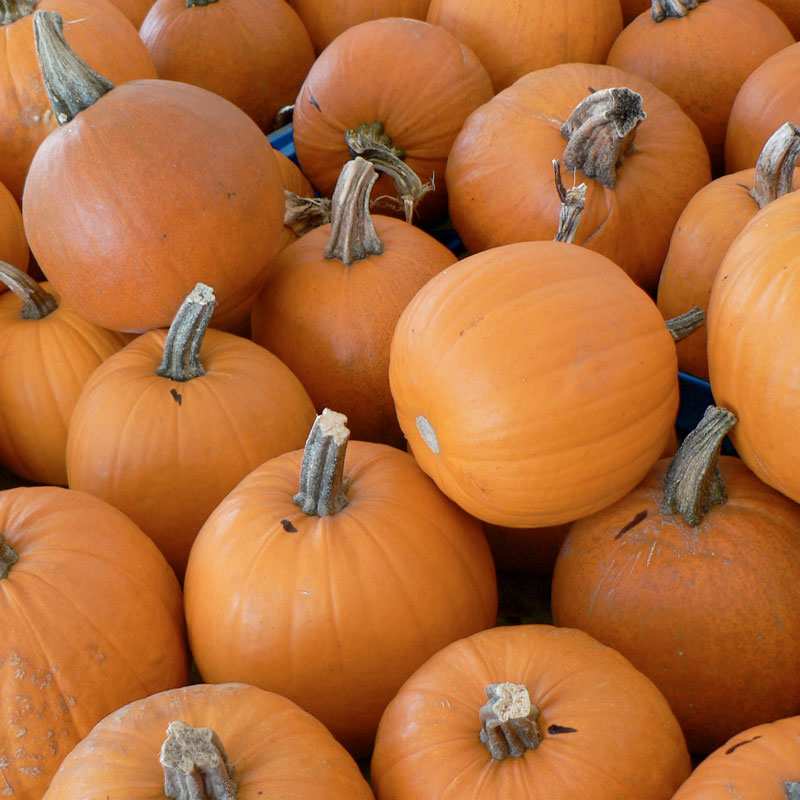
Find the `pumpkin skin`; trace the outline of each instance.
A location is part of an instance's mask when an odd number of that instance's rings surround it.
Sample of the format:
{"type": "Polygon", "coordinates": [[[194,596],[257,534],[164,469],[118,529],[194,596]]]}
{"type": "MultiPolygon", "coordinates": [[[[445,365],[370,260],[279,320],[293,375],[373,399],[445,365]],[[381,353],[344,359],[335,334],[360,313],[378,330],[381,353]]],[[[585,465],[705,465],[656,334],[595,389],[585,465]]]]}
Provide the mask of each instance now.
{"type": "Polygon", "coordinates": [[[726,126],[736,94],[744,81],[765,59],[794,42],[794,37],[777,15],[759,0],[714,0],[699,3],[682,18],[671,17],[657,23],[648,9],[630,23],[616,39],[606,59],[608,64],[644,77],[675,100],[699,128],[710,154],[713,175],[718,176],[723,172],[726,126]]]}
{"type": "Polygon", "coordinates": [[[139,33],[152,56],[160,78],[184,82],[199,86],[224,97],[246,112],[263,131],[273,130],[275,115],[279,109],[294,102],[301,85],[314,60],[314,51],[307,31],[300,18],[284,0],[215,0],[207,4],[187,4],[186,0],[156,0],[142,23],[139,33]],[[211,46],[197,46],[202,42],[211,46]]]}
{"type": "Polygon", "coordinates": [[[169,325],[184,298],[200,280],[214,286],[219,303],[212,325],[231,330],[247,322],[253,297],[266,276],[281,237],[284,202],[283,187],[272,146],[252,119],[230,102],[205,89],[180,82],[160,80],[133,81],[116,86],[46,138],[33,160],[24,191],[23,219],[32,251],[45,275],[66,303],[80,309],[87,320],[115,330],[141,332],[169,325]]]}
{"type": "Polygon", "coordinates": [[[660,688],[680,722],[692,753],[707,754],[743,728],[800,711],[800,687],[791,677],[800,667],[800,580],[800,507],[764,484],[735,456],[720,456],[719,467],[729,500],[711,509],[697,527],[689,527],[680,516],[660,511],[668,459],[660,460],[640,485],[615,505],[574,523],[561,549],[553,574],[551,607],[555,624],[577,627],[622,653],[660,688]]]}
{"type": "Polygon", "coordinates": [[[796,301],[796,267],[800,262],[800,193],[794,191],[771,202],[754,216],[731,244],[720,266],[712,288],[707,319],[709,373],[711,388],[716,402],[734,412],[739,421],[729,434],[737,452],[754,473],[770,486],[800,502],[800,477],[796,468],[796,454],[800,441],[800,417],[792,397],[800,387],[795,368],[794,343],[800,340],[800,310],[796,301]]]}
{"type": "Polygon", "coordinates": [[[728,173],[734,172],[754,166],[761,150],[772,132],[787,121],[796,122],[800,117],[800,98],[796,89],[796,76],[800,67],[800,42],[788,46],[768,58],[749,75],[739,89],[730,112],[725,143],[725,168],[728,173]]]}
{"type": "Polygon", "coordinates": [[[135,27],[137,31],[153,3],[153,0],[111,0],[117,8],[119,8],[135,27]]]}
{"type": "Polygon", "coordinates": [[[460,798],[464,800],[524,797],[533,800],[568,797],[621,798],[628,800],[668,800],[690,771],[689,756],[678,724],[664,699],[652,683],[619,654],[580,631],[543,625],[494,627],[455,642],[434,655],[409,678],[387,708],[381,720],[371,764],[371,781],[378,800],[410,800],[414,798],[460,798]],[[485,702],[484,687],[499,680],[524,684],[539,710],[539,729],[544,738],[540,746],[519,757],[493,760],[477,735],[481,728],[478,711],[485,702]]]}
{"type": "Polygon", "coordinates": [[[286,454],[262,464],[240,482],[211,515],[194,542],[185,578],[185,609],[191,646],[200,673],[206,682],[243,681],[286,696],[317,717],[357,758],[369,754],[381,713],[402,683],[425,659],[447,643],[493,624],[497,613],[497,587],[491,554],[479,524],[441,495],[408,453],[380,444],[349,441],[343,470],[350,503],[337,513],[320,516],[307,515],[291,500],[298,490],[303,451],[286,454]]]}
{"type": "MultiPolygon", "coordinates": [[[[47,97],[38,64],[32,27],[32,13],[3,26],[3,35],[0,46],[0,145],[3,155],[0,165],[0,180],[11,192],[17,202],[21,204],[25,179],[34,154],[47,135],[58,127],[47,97]]],[[[132,24],[117,7],[107,0],[40,0],[33,5],[36,10],[58,11],[65,21],[64,32],[69,43],[84,60],[115,83],[122,83],[130,80],[156,78],[156,71],[151,57],[132,24]]]]}
{"type": "Polygon", "coordinates": [[[159,762],[159,752],[169,723],[177,719],[196,727],[209,727],[218,734],[234,770],[238,800],[269,800],[287,796],[301,800],[321,797],[345,800],[371,800],[374,796],[353,759],[318,721],[287,699],[252,686],[231,683],[214,685],[197,684],[158,693],[130,704],[106,716],[67,757],[44,796],[48,800],[65,800],[113,797],[119,800],[164,800],[164,772],[159,762]]]}
{"type": "Polygon", "coordinates": [[[673,100],[639,76],[605,65],[565,64],[529,73],[469,116],[454,142],[448,162],[446,179],[452,223],[470,253],[514,242],[553,239],[558,226],[560,199],[553,187],[553,159],[562,159],[567,140],[559,128],[587,94],[587,88],[627,87],[640,94],[647,118],[638,125],[634,144],[617,169],[615,188],[606,188],[598,180],[586,177],[580,169],[573,174],[561,166],[564,185],[587,183],[585,206],[579,221],[575,242],[603,254],[624,269],[639,285],[654,294],[674,226],[687,201],[711,179],[709,156],[697,128],[673,100]]]}
{"type": "Polygon", "coordinates": [[[431,0],[426,20],[443,27],[472,49],[489,72],[496,94],[529,72],[567,62],[603,63],[615,39],[622,30],[622,16],[619,0],[565,0],[555,3],[548,0],[520,3],[515,0],[501,0],[490,4],[477,0],[431,0]]]}
{"type": "Polygon", "coordinates": [[[674,344],[653,301],[617,266],[592,250],[560,242],[526,242],[495,248],[467,257],[430,280],[403,311],[395,331],[390,352],[390,383],[400,425],[420,466],[448,496],[480,520],[509,527],[540,527],[570,522],[619,499],[642,479],[672,438],[678,404],[678,376],[674,344]],[[427,436],[421,417],[427,421],[435,436],[427,436]]]}
{"type": "Polygon", "coordinates": [[[158,329],[139,336],[92,373],[74,409],[67,435],[66,460],[69,485],[100,497],[126,513],[155,541],[179,576],[183,576],[192,542],[210,513],[240,479],[266,459],[301,447],[315,415],[311,401],[297,378],[278,358],[249,340],[215,329],[207,329],[200,351],[200,360],[207,374],[181,382],[155,374],[162,359],[167,331],[158,329]]]}
{"type": "Polygon", "coordinates": [[[797,764],[800,753],[800,716],[793,716],[758,725],[738,733],[702,761],[675,794],[673,800],[730,800],[733,791],[750,800],[791,800],[784,783],[799,783],[800,775],[797,764]]]}
{"type": "Polygon", "coordinates": [[[0,645],[0,700],[5,720],[0,729],[0,747],[4,784],[20,800],[39,800],[62,759],[105,716],[126,703],[153,693],[183,685],[189,680],[181,593],[173,572],[151,541],[124,514],[90,495],[58,487],[23,487],[0,491],[0,528],[6,541],[20,556],[0,584],[3,636],[0,645]]]}
{"type": "MultiPolygon", "coordinates": [[[[0,183],[0,259],[11,264],[26,273],[30,265],[30,252],[24,229],[21,210],[17,201],[4,184],[0,183]]],[[[6,291],[5,284],[0,283],[0,294],[6,291]]]]}
{"type": "MultiPolygon", "coordinates": [[[[363,22],[346,30],[319,55],[298,94],[293,117],[293,133],[299,165],[322,196],[332,196],[342,165],[351,158],[343,133],[364,123],[382,122],[394,145],[406,152],[405,163],[418,175],[423,184],[434,179],[435,190],[424,195],[417,206],[417,221],[429,222],[447,215],[447,203],[444,176],[449,151],[464,120],[474,109],[491,99],[493,92],[489,75],[474,53],[443,28],[418,20],[394,17],[363,22]],[[385,75],[394,73],[400,56],[403,62],[402,80],[385,81],[385,75]]],[[[374,197],[398,197],[393,182],[386,174],[381,176],[374,188],[374,197]]],[[[377,210],[388,214],[388,206],[377,210]]]]}

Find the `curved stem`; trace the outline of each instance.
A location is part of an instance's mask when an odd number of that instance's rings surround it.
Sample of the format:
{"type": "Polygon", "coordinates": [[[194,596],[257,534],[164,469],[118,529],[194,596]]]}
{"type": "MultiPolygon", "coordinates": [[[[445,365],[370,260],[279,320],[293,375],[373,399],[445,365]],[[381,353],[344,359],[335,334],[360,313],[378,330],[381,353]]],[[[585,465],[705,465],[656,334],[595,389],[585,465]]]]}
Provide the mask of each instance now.
{"type": "Polygon", "coordinates": [[[20,315],[22,319],[43,319],[58,308],[57,300],[53,295],[47,292],[32,278],[26,273],[14,266],[4,261],[0,261],[0,281],[8,287],[22,303],[20,315]]]}
{"type": "Polygon", "coordinates": [[[81,111],[89,107],[103,95],[114,88],[114,84],[96,72],[80,58],[66,41],[63,35],[63,21],[61,15],[56,12],[38,10],[34,13],[33,22],[36,51],[46,90],[58,123],[62,125],[70,121],[81,111]]]}
{"type": "Polygon", "coordinates": [[[355,129],[347,130],[344,135],[352,157],[361,156],[371,162],[377,170],[385,172],[392,177],[404,210],[406,221],[411,223],[414,210],[423,196],[435,188],[431,182],[423,184],[415,172],[404,162],[405,152],[401,149],[394,146],[390,137],[386,134],[383,122],[378,121],[371,123],[362,123],[355,129]]]}
{"type": "Polygon", "coordinates": [[[284,225],[290,228],[295,235],[299,238],[316,228],[331,221],[331,199],[319,197],[302,197],[285,188],[284,192],[285,198],[284,225]]]}
{"type": "Polygon", "coordinates": [[[537,723],[539,709],[531,703],[528,691],[524,685],[507,682],[487,685],[485,689],[488,701],[480,710],[479,715],[482,726],[479,736],[481,741],[488,749],[493,759],[501,760],[507,757],[521,757],[528,749],[536,749],[542,740],[537,723]]]}
{"type": "Polygon", "coordinates": [[[594,92],[578,104],[561,128],[561,134],[569,140],[563,153],[563,161],[565,168],[571,171],[582,170],[587,177],[595,179],[607,188],[613,188],[616,180],[616,169],[633,142],[638,124],[646,118],[640,95],[626,87],[615,87],[594,92]]]}
{"type": "Polygon", "coordinates": [[[344,165],[339,176],[331,202],[331,231],[324,253],[326,259],[338,258],[346,266],[370,256],[383,254],[384,247],[374,227],[369,210],[369,201],[372,188],[378,176],[372,164],[367,160],[359,156],[344,165]]]}
{"type": "Polygon", "coordinates": [[[724,438],[738,420],[733,413],[721,407],[709,406],[695,429],[687,435],[670,464],[666,474],[664,496],[661,509],[664,514],[680,514],[689,526],[695,527],[701,523],[705,515],[713,506],[726,503],[727,497],[718,465],[721,445],[724,438]]]}
{"type": "Polygon", "coordinates": [[[35,0],[0,0],[0,25],[9,25],[26,16],[34,12],[35,8],[35,0]]]}
{"type": "Polygon", "coordinates": [[[7,542],[2,534],[0,534],[0,579],[7,578],[12,566],[17,563],[19,556],[7,542]]]}
{"type": "Polygon", "coordinates": [[[800,126],[787,122],[775,131],[769,138],[760,152],[755,168],[754,184],[750,194],[761,208],[779,197],[792,191],[795,166],[800,152],[800,126]]]}
{"type": "Polygon", "coordinates": [[[347,483],[343,476],[345,456],[350,433],[346,425],[347,419],[344,415],[326,408],[315,420],[305,446],[300,477],[300,490],[293,498],[294,503],[300,507],[305,514],[322,516],[338,513],[349,503],[346,495],[347,483]]]}
{"type": "Polygon", "coordinates": [[[162,745],[159,758],[164,772],[164,792],[167,797],[179,800],[236,800],[237,787],[233,777],[234,769],[217,734],[209,728],[194,727],[178,719],[170,723],[167,729],[167,736],[162,745]]]}
{"type": "Polygon", "coordinates": [[[556,188],[562,203],[559,215],[559,224],[554,240],[570,243],[574,242],[581,214],[585,207],[585,197],[588,185],[582,183],[567,190],[561,177],[559,159],[553,159],[556,188]]]}
{"type": "Polygon", "coordinates": [[[699,2],[705,2],[705,0],[652,0],[651,7],[651,13],[652,17],[656,22],[660,22],[668,18],[680,18],[686,16],[689,12],[697,7],[699,2]]]}
{"type": "Polygon", "coordinates": [[[697,306],[693,306],[689,311],[670,319],[666,320],[666,326],[675,341],[680,341],[685,338],[703,325],[705,321],[705,312],[697,306]]]}
{"type": "Polygon", "coordinates": [[[182,304],[171,324],[166,338],[163,359],[156,372],[160,376],[177,381],[187,381],[207,373],[198,359],[205,333],[216,305],[213,289],[205,284],[198,283],[182,304]]]}

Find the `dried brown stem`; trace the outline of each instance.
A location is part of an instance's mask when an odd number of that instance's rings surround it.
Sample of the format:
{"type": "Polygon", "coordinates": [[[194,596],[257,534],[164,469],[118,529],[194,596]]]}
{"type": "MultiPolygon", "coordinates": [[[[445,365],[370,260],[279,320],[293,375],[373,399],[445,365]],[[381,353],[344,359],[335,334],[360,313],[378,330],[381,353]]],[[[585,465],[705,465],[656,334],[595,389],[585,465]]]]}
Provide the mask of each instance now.
{"type": "Polygon", "coordinates": [[[528,749],[536,749],[543,740],[536,723],[540,711],[531,701],[525,685],[506,682],[487,685],[485,689],[488,701],[480,710],[479,715],[482,726],[479,736],[481,741],[488,749],[493,759],[499,760],[509,757],[521,757],[528,749]]]}
{"type": "Polygon", "coordinates": [[[37,281],[18,268],[4,261],[0,261],[0,280],[23,304],[19,315],[24,319],[43,319],[59,307],[55,297],[43,289],[37,281]]]}

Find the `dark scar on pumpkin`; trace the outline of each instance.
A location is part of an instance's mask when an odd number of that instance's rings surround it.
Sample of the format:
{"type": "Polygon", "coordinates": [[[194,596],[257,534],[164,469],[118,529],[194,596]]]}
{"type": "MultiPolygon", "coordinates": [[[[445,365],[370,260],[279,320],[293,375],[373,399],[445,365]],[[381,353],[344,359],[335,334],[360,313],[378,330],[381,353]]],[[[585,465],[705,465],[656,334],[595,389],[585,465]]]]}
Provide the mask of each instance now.
{"type": "Polygon", "coordinates": [[[617,539],[623,535],[644,520],[648,515],[647,509],[635,515],[633,519],[627,524],[616,534],[614,538],[617,539]]]}
{"type": "Polygon", "coordinates": [[[174,388],[170,389],[170,393],[179,406],[182,404],[182,395],[174,388]]]}
{"type": "Polygon", "coordinates": [[[762,737],[758,735],[750,739],[741,741],[736,743],[724,751],[726,755],[734,752],[738,748],[754,741],[762,737]]]}
{"type": "Polygon", "coordinates": [[[317,100],[312,96],[309,101],[317,110],[321,112],[321,108],[317,100]]]}
{"type": "Polygon", "coordinates": [[[571,727],[553,724],[548,727],[548,733],[552,735],[568,733],[577,732],[577,729],[571,727]]]}
{"type": "Polygon", "coordinates": [[[297,532],[298,529],[287,519],[282,519],[281,524],[286,532],[297,532]]]}

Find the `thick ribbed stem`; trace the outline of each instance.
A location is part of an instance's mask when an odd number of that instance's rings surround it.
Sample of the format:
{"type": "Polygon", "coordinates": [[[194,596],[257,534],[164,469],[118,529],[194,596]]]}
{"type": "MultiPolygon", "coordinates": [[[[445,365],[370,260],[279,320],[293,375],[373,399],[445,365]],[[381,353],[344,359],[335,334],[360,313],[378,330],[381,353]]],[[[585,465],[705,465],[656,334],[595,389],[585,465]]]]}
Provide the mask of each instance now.
{"type": "Polygon", "coordinates": [[[800,152],[800,126],[787,122],[775,131],[766,142],[759,155],[755,168],[754,184],[750,194],[761,208],[779,197],[792,191],[795,166],[800,152]]]}
{"type": "Polygon", "coordinates": [[[43,319],[59,307],[55,297],[46,291],[32,278],[24,272],[4,261],[0,261],[0,280],[23,304],[19,315],[24,319],[43,319]]]}
{"type": "Polygon", "coordinates": [[[294,503],[300,507],[305,514],[323,516],[338,513],[349,503],[346,495],[347,483],[343,476],[345,456],[350,433],[346,426],[347,418],[342,414],[326,408],[315,420],[305,446],[300,477],[300,490],[293,498],[294,503]]]}
{"type": "Polygon", "coordinates": [[[701,523],[705,514],[716,505],[725,504],[727,496],[718,465],[721,445],[724,438],[738,420],[733,413],[721,407],[709,406],[695,429],[688,434],[670,463],[665,480],[664,496],[661,509],[664,514],[680,514],[687,524],[693,527],[701,523]]]}
{"type": "Polygon", "coordinates": [[[160,760],[164,773],[164,792],[167,797],[179,800],[236,800],[237,787],[234,778],[234,769],[217,734],[209,728],[194,727],[178,719],[170,723],[167,729],[167,735],[160,752],[160,760]]]}
{"type": "Polygon", "coordinates": [[[563,154],[563,164],[568,171],[582,170],[586,177],[593,178],[607,188],[613,188],[616,180],[616,168],[622,161],[625,153],[633,142],[638,124],[647,117],[642,107],[642,96],[626,87],[615,87],[594,92],[577,105],[568,119],[561,127],[561,134],[569,140],[563,154]]]}
{"type": "Polygon", "coordinates": [[[350,129],[343,134],[352,157],[361,156],[371,162],[377,170],[387,173],[393,180],[404,211],[406,221],[412,222],[414,210],[422,197],[435,188],[431,182],[423,184],[415,172],[404,162],[405,152],[401,149],[394,146],[390,137],[386,134],[383,122],[361,123],[357,129],[350,129]]]}
{"type": "Polygon", "coordinates": [[[587,187],[585,182],[566,190],[560,172],[560,163],[558,159],[553,159],[556,188],[562,203],[560,211],[558,229],[553,240],[570,243],[574,242],[581,214],[585,207],[585,198],[587,187]]]}
{"type": "Polygon", "coordinates": [[[101,97],[114,88],[114,84],[96,72],[78,56],[64,38],[62,17],[56,12],[38,10],[34,13],[33,22],[36,51],[46,91],[58,123],[62,125],[70,121],[80,112],[92,105],[101,97]]]}
{"type": "Polygon", "coordinates": [[[384,247],[374,227],[369,209],[371,190],[378,176],[372,164],[367,160],[359,156],[344,165],[339,176],[331,202],[331,231],[324,253],[326,259],[339,259],[346,267],[358,261],[384,252],[384,247]]]}
{"type": "Polygon", "coordinates": [[[2,534],[0,534],[0,579],[5,579],[8,575],[13,565],[17,563],[19,556],[6,541],[2,534]]]}
{"type": "Polygon", "coordinates": [[[493,759],[501,760],[507,757],[521,757],[528,749],[536,749],[542,740],[537,723],[539,709],[531,703],[528,691],[524,685],[507,682],[487,685],[485,691],[489,701],[480,709],[479,715],[482,726],[479,736],[481,741],[488,749],[493,759]]]}
{"type": "Polygon", "coordinates": [[[0,25],[9,25],[26,16],[34,12],[35,8],[35,0],[0,0],[0,25]]]}
{"type": "Polygon", "coordinates": [[[216,302],[213,290],[209,285],[198,283],[183,302],[171,324],[166,338],[162,362],[156,371],[158,375],[176,381],[187,381],[207,373],[200,362],[199,355],[205,333],[216,306],[216,302]]]}
{"type": "Polygon", "coordinates": [[[690,310],[673,318],[666,320],[666,326],[675,341],[680,341],[701,327],[705,321],[705,312],[697,306],[693,306],[690,310]]]}
{"type": "Polygon", "coordinates": [[[284,190],[285,198],[284,225],[290,228],[298,238],[303,236],[312,230],[331,221],[331,199],[320,197],[303,197],[286,189],[284,190]]]}
{"type": "Polygon", "coordinates": [[[651,14],[653,19],[657,22],[661,22],[668,18],[678,18],[686,16],[690,11],[696,8],[700,2],[704,2],[707,0],[652,0],[651,7],[651,14]]]}

